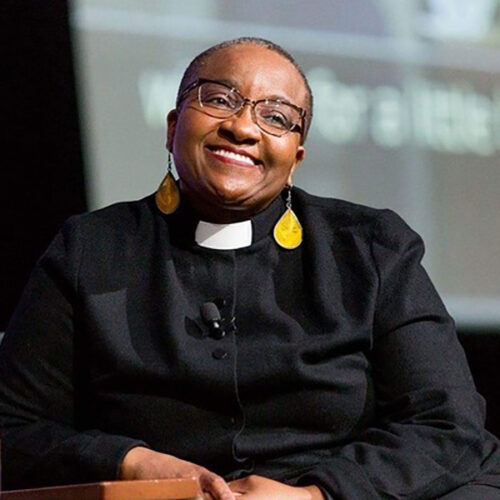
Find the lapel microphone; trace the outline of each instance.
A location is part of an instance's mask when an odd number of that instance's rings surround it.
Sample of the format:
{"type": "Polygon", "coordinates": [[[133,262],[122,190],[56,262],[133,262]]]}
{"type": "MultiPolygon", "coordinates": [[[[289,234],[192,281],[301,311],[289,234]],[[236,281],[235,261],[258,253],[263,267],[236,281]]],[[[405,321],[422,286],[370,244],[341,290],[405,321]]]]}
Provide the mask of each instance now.
{"type": "Polygon", "coordinates": [[[223,338],[226,334],[223,324],[219,308],[217,306],[214,302],[205,302],[200,308],[201,317],[205,323],[209,326],[210,334],[213,338],[218,339],[223,338]]]}

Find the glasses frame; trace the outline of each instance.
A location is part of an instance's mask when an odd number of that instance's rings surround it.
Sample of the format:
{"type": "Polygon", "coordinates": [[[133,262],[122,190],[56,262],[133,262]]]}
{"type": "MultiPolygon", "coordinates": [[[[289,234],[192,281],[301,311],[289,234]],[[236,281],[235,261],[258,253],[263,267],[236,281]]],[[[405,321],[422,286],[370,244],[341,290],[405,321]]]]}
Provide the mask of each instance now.
{"type": "Polygon", "coordinates": [[[256,125],[264,132],[277,137],[281,137],[292,131],[298,131],[303,139],[303,137],[305,126],[305,121],[307,114],[306,110],[286,100],[280,99],[265,99],[253,100],[242,95],[238,89],[230,86],[220,81],[202,78],[198,78],[186,87],[179,96],[176,103],[176,107],[177,109],[189,92],[198,87],[197,99],[201,108],[206,108],[201,101],[201,98],[199,89],[203,83],[214,83],[226,87],[229,91],[237,94],[242,100],[241,106],[230,115],[228,117],[238,114],[246,104],[250,104],[252,108],[252,118],[256,125]],[[270,132],[262,128],[257,119],[255,113],[255,106],[260,103],[265,103],[271,101],[290,106],[299,112],[301,123],[299,124],[294,124],[290,129],[284,130],[282,134],[270,132]]]}

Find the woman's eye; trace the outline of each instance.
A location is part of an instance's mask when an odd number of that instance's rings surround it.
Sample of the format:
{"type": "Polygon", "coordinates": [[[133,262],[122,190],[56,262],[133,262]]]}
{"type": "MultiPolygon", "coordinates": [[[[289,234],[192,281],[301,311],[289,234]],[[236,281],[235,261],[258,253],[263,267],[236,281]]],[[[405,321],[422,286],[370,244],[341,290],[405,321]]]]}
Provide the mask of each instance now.
{"type": "Polygon", "coordinates": [[[278,126],[282,128],[287,128],[289,121],[283,114],[277,112],[271,113],[273,112],[270,112],[265,115],[262,117],[266,120],[265,121],[272,125],[278,126]]]}
{"type": "Polygon", "coordinates": [[[232,104],[229,98],[225,95],[212,95],[204,98],[204,100],[205,104],[214,106],[219,107],[224,107],[231,108],[232,104]]]}

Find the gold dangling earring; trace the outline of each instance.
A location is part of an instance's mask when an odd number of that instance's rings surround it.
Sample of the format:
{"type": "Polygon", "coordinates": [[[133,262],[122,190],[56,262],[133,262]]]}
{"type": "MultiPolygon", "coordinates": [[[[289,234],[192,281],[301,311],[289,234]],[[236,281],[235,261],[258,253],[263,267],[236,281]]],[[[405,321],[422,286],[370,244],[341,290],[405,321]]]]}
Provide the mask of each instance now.
{"type": "Polygon", "coordinates": [[[277,222],[274,228],[273,235],[276,242],[282,247],[290,250],[299,247],[303,239],[303,234],[302,227],[296,215],[292,210],[291,195],[291,186],[288,186],[288,191],[286,203],[287,210],[285,212],[277,222]]]}
{"type": "Polygon", "coordinates": [[[165,214],[171,214],[177,210],[180,202],[180,193],[172,173],[172,166],[171,155],[169,151],[168,156],[168,164],[167,173],[155,194],[155,201],[158,209],[165,214]]]}

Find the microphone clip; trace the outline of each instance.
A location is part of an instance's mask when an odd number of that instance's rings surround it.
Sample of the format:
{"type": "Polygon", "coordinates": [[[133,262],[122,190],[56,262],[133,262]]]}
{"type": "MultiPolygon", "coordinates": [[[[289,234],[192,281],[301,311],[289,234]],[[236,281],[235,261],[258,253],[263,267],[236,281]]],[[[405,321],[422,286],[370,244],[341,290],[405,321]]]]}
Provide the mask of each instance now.
{"type": "Polygon", "coordinates": [[[215,302],[205,302],[200,308],[201,317],[205,324],[208,325],[210,334],[208,335],[211,337],[218,340],[224,338],[229,333],[235,333],[236,329],[235,318],[226,319],[222,318],[220,310],[218,306],[215,302]]]}

